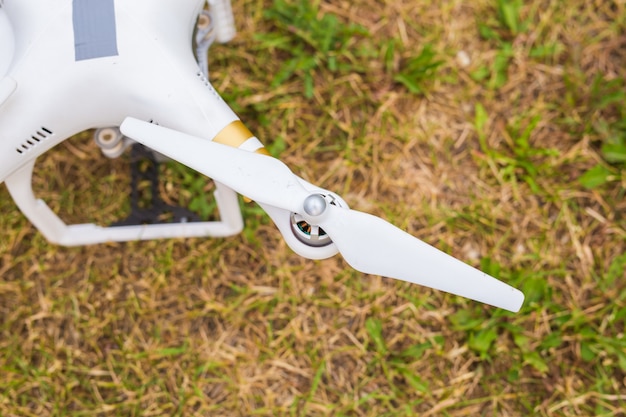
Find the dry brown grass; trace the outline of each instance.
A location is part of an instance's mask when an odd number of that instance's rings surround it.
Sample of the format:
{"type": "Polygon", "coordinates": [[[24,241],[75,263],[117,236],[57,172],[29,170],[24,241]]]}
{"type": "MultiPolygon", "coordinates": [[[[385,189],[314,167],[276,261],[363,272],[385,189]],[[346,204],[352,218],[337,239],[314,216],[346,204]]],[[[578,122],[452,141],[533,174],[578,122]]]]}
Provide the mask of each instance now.
{"type": "MultiPolygon", "coordinates": [[[[502,33],[513,46],[505,84],[488,89],[489,78],[477,81],[470,76],[483,66],[490,68],[502,46],[479,36],[478,24],[498,21],[495,6],[489,1],[443,3],[362,1],[321,3],[320,11],[366,27],[370,35],[350,39],[351,69],[336,73],[323,68],[316,71],[313,98],[304,98],[301,77],[296,75],[277,87],[268,87],[286,57],[284,52],[265,48],[254,34],[278,30],[262,14],[271,2],[238,1],[233,4],[240,33],[233,43],[212,49],[212,80],[265,144],[285,141],[281,159],[304,177],[342,195],[352,207],[384,217],[413,234],[476,266],[501,269],[502,278],[527,291],[527,305],[515,316],[449,295],[352,271],[339,257],[319,262],[304,260],[290,252],[271,223],[250,204],[246,206],[247,232],[229,239],[136,242],[73,248],[51,246],[18,212],[5,189],[0,190],[0,416],[76,415],[381,415],[626,416],[626,362],[610,346],[624,347],[626,275],[618,269],[610,285],[603,282],[626,251],[626,183],[617,181],[589,191],[576,178],[603,158],[598,149],[602,136],[592,127],[621,117],[617,106],[597,109],[591,81],[599,74],[608,80],[626,77],[625,1],[526,2],[520,14],[529,27],[515,37],[502,33]],[[392,77],[429,42],[444,62],[425,83],[424,95],[411,94],[392,77]],[[529,139],[531,147],[556,150],[526,158],[536,169],[534,190],[525,179],[511,126],[527,127],[534,116],[539,120],[529,139]],[[541,59],[529,56],[533,46],[558,43],[560,50],[541,59]],[[482,104],[488,117],[481,130],[475,124],[476,104],[482,104]],[[395,38],[396,54],[385,62],[385,44],[395,38]],[[493,328],[496,336],[482,351],[479,346],[493,328]],[[469,64],[457,56],[459,50],[468,54],[469,64]],[[381,323],[381,339],[371,328],[381,323]]],[[[68,222],[111,222],[124,214],[125,162],[104,160],[87,135],[69,141],[40,162],[35,188],[68,222]]],[[[172,200],[187,202],[192,197],[178,186],[176,173],[167,168],[163,193],[172,200]]]]}

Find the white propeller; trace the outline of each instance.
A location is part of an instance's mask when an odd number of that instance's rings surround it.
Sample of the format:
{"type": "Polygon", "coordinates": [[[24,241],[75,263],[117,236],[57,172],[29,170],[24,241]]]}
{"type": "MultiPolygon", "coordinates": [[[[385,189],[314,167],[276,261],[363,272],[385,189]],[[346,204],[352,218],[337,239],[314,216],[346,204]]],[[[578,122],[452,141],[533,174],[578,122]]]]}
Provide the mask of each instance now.
{"type": "Polygon", "coordinates": [[[330,237],[348,264],[361,272],[389,277],[429,287],[465,297],[514,312],[518,312],[525,298],[520,291],[468,265],[425,243],[378,217],[365,213],[328,204],[320,194],[310,194],[300,183],[295,175],[284,163],[273,157],[241,150],[128,117],[119,128],[125,135],[229,187],[252,200],[300,214],[310,224],[320,225],[330,237]]]}

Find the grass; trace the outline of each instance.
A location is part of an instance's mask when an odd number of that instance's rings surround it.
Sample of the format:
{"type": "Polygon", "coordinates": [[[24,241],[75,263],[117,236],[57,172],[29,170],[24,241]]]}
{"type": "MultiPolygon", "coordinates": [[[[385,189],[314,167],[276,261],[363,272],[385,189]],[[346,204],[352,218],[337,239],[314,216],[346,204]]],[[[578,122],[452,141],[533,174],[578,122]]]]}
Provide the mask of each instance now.
{"type": "MultiPolygon", "coordinates": [[[[339,256],[325,261],[306,261],[290,252],[266,216],[252,204],[243,202],[246,231],[233,238],[154,241],[67,248],[49,245],[15,207],[4,187],[0,194],[0,416],[301,415],[366,416],[422,415],[427,416],[626,416],[626,222],[624,146],[624,82],[626,75],[626,8],[623,2],[478,1],[474,2],[300,2],[244,0],[233,3],[239,34],[232,43],[211,49],[211,81],[260,139],[299,174],[342,195],[354,208],[380,215],[415,235],[525,291],[527,299],[519,314],[511,314],[443,293],[352,271],[339,256]]],[[[128,208],[123,191],[128,183],[125,161],[103,159],[86,133],[67,142],[40,160],[34,189],[69,222],[95,221],[106,224],[123,217],[128,208]]],[[[189,205],[206,217],[213,216],[212,183],[172,163],[163,168],[163,195],[167,201],[189,205]]]]}

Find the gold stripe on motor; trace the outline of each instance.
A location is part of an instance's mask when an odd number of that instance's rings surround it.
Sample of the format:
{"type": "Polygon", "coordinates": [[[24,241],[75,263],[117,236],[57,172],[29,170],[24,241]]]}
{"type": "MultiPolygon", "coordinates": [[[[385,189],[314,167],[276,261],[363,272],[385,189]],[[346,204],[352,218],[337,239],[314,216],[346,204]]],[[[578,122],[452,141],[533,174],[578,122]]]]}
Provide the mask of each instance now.
{"type": "MultiPolygon", "coordinates": [[[[216,135],[213,141],[222,144],[237,148],[239,147],[248,140],[255,136],[250,131],[240,120],[236,120],[225,127],[216,135]]],[[[270,156],[269,152],[263,146],[255,151],[257,153],[270,156]]]]}
{"type": "Polygon", "coordinates": [[[213,140],[215,142],[237,148],[242,145],[246,141],[254,136],[244,124],[240,121],[236,120],[225,127],[217,134],[213,140]]]}

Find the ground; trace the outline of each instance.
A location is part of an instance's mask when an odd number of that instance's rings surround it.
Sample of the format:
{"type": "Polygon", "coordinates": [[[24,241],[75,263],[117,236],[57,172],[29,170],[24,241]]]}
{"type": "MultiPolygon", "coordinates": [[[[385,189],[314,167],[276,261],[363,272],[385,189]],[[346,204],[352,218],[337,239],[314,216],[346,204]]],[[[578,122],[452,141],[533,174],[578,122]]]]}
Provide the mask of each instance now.
{"type": "MultiPolygon", "coordinates": [[[[355,272],[339,256],[323,261],[304,260],[290,251],[271,222],[253,203],[241,201],[247,225],[243,234],[229,238],[136,242],[69,248],[49,244],[16,208],[4,186],[0,190],[0,416],[296,415],[371,416],[413,415],[432,416],[626,416],[626,399],[626,173],[626,3],[622,1],[372,1],[298,2],[243,0],[233,2],[238,32],[233,42],[210,49],[211,81],[260,139],[299,175],[341,195],[353,208],[379,215],[423,240],[521,289],[527,297],[520,313],[511,313],[422,287],[355,272]]],[[[86,132],[65,142],[39,161],[33,189],[68,222],[94,221],[106,225],[127,213],[128,159],[107,160],[86,132]]],[[[210,180],[172,162],[163,166],[162,194],[167,201],[188,205],[205,217],[213,215],[210,180]]]]}

